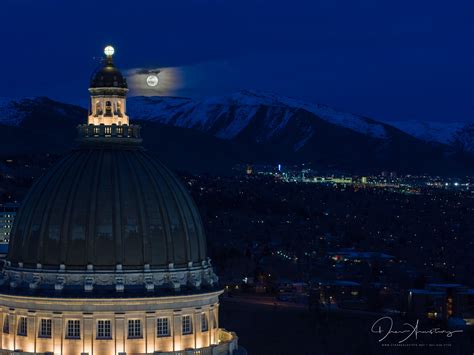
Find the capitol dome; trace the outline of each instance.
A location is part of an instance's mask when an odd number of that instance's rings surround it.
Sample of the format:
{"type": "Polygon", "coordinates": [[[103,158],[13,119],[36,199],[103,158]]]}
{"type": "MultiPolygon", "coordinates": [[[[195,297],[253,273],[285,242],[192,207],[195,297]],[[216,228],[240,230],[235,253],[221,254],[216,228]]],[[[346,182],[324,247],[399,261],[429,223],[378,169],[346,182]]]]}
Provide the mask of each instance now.
{"type": "Polygon", "coordinates": [[[94,74],[89,90],[91,97],[87,123],[78,126],[78,145],[34,184],[19,209],[10,238],[9,251],[0,276],[0,354],[108,355],[147,354],[175,355],[179,353],[235,355],[239,352],[237,335],[219,327],[219,295],[223,294],[206,253],[206,240],[198,209],[182,182],[165,166],[145,151],[141,144],[140,127],[130,123],[126,110],[127,81],[112,64],[113,47],[108,46],[102,68],[94,74]]]}
{"type": "Polygon", "coordinates": [[[12,235],[8,260],[15,265],[22,263],[24,267],[36,267],[38,263],[45,269],[58,269],[61,264],[68,270],[84,270],[91,264],[95,270],[115,270],[117,265],[121,265],[123,270],[143,269],[146,264],[152,269],[168,267],[171,263],[176,267],[199,265],[206,260],[206,242],[200,216],[196,206],[183,185],[170,170],[139,147],[133,145],[113,148],[88,144],[70,153],[46,174],[37,181],[20,208],[12,235]]]}
{"type": "Polygon", "coordinates": [[[206,240],[198,209],[182,182],[160,162],[145,151],[141,144],[140,127],[129,123],[126,111],[126,81],[113,63],[111,54],[106,53],[101,69],[94,74],[90,88],[91,102],[87,124],[78,126],[78,146],[36,182],[21,205],[12,230],[4,273],[10,290],[44,293],[53,290],[65,293],[82,291],[91,294],[114,289],[121,294],[127,290],[159,293],[165,290],[214,289],[217,280],[206,253],[206,240]]]}

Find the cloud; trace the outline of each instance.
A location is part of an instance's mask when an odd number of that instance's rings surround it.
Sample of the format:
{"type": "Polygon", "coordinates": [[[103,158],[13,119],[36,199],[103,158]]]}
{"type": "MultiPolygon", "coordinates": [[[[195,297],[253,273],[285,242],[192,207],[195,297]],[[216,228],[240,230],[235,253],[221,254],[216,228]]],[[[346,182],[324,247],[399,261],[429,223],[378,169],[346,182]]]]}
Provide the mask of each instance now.
{"type": "Polygon", "coordinates": [[[128,70],[125,73],[130,90],[130,94],[133,96],[172,96],[177,95],[179,90],[183,86],[182,69],[178,67],[166,67],[164,68],[136,68],[128,70]],[[147,85],[146,80],[148,76],[153,74],[157,75],[159,79],[159,84],[155,87],[151,87],[147,85]]]}
{"type": "Polygon", "coordinates": [[[213,95],[228,91],[238,89],[239,73],[229,62],[223,61],[214,61],[179,67],[133,68],[125,72],[129,86],[131,95],[136,96],[155,96],[159,95],[174,96],[183,96],[198,97],[208,95],[213,95]],[[146,78],[152,74],[157,74],[160,83],[155,87],[151,87],[146,84],[146,78]]]}

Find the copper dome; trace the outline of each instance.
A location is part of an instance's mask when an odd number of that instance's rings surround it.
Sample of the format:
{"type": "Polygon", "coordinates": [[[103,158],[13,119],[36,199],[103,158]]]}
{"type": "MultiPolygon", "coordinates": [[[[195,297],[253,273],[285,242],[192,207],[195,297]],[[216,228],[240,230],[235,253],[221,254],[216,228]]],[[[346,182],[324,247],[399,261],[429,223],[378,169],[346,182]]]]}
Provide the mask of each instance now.
{"type": "Polygon", "coordinates": [[[106,58],[98,70],[94,72],[91,78],[90,85],[90,89],[99,88],[121,88],[125,89],[128,87],[126,80],[122,74],[114,65],[111,56],[110,58],[106,58]]]}
{"type": "Polygon", "coordinates": [[[86,269],[87,265],[93,265],[95,270],[114,270],[118,264],[125,269],[143,269],[144,264],[154,268],[168,267],[171,262],[175,267],[197,265],[207,259],[205,237],[199,212],[186,188],[169,169],[144,151],[139,145],[110,146],[106,145],[86,145],[70,153],[34,184],[19,210],[12,233],[7,260],[14,266],[37,267],[56,269],[62,264],[67,269],[86,269]]]}

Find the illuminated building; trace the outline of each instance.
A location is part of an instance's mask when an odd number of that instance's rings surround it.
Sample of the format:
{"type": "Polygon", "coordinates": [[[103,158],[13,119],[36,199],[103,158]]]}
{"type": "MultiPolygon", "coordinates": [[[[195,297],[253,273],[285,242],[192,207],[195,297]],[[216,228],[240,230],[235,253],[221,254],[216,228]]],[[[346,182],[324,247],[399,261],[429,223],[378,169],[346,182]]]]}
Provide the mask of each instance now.
{"type": "Polygon", "coordinates": [[[104,51],[106,55],[103,64],[97,72],[93,74],[89,91],[91,95],[91,99],[88,120],[88,124],[98,126],[102,125],[109,126],[115,125],[120,126],[129,124],[129,119],[126,113],[126,94],[128,91],[128,86],[120,71],[114,66],[112,58],[115,50],[109,45],[104,51]]]}
{"type": "Polygon", "coordinates": [[[248,175],[252,175],[253,173],[253,167],[250,165],[248,165],[246,169],[246,174],[248,175]]]}
{"type": "Polygon", "coordinates": [[[10,236],[10,234],[16,214],[18,207],[17,203],[7,203],[0,206],[0,243],[8,243],[10,236]]]}
{"type": "Polygon", "coordinates": [[[408,312],[416,316],[424,316],[433,319],[448,319],[452,317],[462,318],[468,324],[472,324],[474,317],[474,290],[460,284],[428,284],[425,289],[412,289],[408,290],[408,312]]]}
{"type": "Polygon", "coordinates": [[[26,354],[163,354],[176,351],[182,354],[231,354],[237,352],[237,336],[220,328],[218,315],[220,290],[206,250],[206,240],[199,212],[187,190],[169,169],[146,153],[141,144],[140,127],[129,124],[126,108],[127,83],[112,61],[112,52],[108,47],[103,65],[93,76],[90,87],[91,101],[88,123],[78,126],[79,145],[33,185],[18,212],[11,235],[9,250],[0,286],[0,332],[1,354],[9,354],[16,350],[26,354]]]}

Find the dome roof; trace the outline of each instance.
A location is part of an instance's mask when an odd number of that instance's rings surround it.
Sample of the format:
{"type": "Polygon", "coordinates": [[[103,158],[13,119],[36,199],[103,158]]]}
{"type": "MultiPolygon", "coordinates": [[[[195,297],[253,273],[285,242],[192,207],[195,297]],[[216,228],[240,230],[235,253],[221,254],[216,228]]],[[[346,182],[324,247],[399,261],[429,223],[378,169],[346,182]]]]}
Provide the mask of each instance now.
{"type": "Polygon", "coordinates": [[[104,65],[99,68],[92,76],[90,84],[90,88],[128,88],[126,80],[118,69],[115,67],[111,58],[105,58],[104,61],[104,65]]]}
{"type": "Polygon", "coordinates": [[[146,290],[147,295],[160,294],[163,290],[200,292],[201,288],[214,288],[218,283],[206,251],[206,241],[199,212],[187,190],[174,174],[141,147],[140,126],[121,123],[122,113],[119,108],[124,106],[128,83],[112,63],[113,47],[107,46],[102,68],[93,75],[90,90],[93,100],[95,95],[105,97],[110,108],[107,122],[91,123],[78,126],[80,146],[68,154],[33,185],[18,211],[11,234],[7,258],[0,280],[0,292],[19,292],[75,294],[85,291],[88,295],[109,294],[112,289],[122,294],[125,289],[139,292],[146,290]]]}
{"type": "Polygon", "coordinates": [[[12,233],[9,253],[7,259],[12,266],[35,267],[58,269],[63,264],[66,270],[85,269],[91,264],[95,270],[115,270],[118,264],[124,269],[163,268],[199,265],[207,259],[204,233],[199,213],[189,193],[171,171],[144,151],[140,146],[123,147],[99,145],[95,146],[85,146],[70,153],[34,184],[19,210],[12,233]]]}

